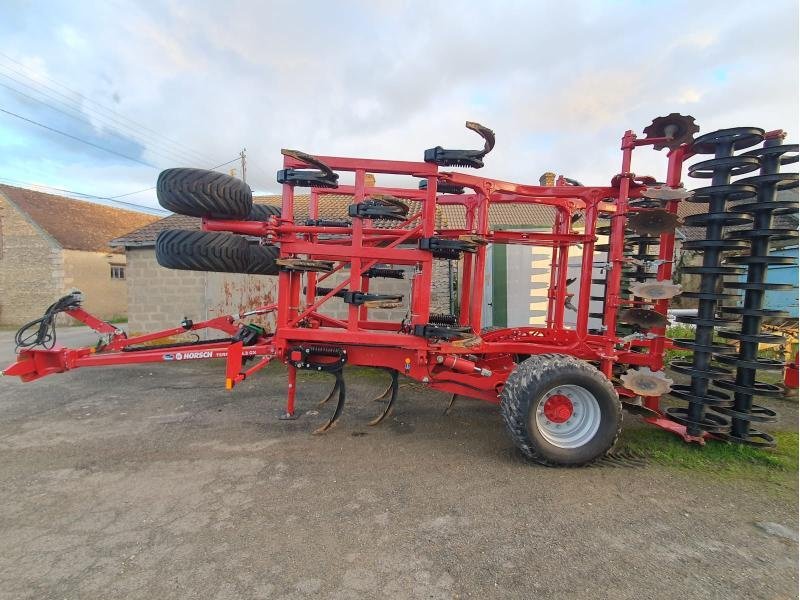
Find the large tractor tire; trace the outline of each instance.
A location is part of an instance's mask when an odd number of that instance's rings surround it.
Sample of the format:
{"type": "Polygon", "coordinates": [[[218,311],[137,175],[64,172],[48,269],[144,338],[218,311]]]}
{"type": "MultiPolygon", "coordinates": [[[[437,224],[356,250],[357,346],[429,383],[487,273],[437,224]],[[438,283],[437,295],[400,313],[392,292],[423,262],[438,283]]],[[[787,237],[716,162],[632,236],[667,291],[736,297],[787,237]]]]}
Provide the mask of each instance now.
{"type": "Polygon", "coordinates": [[[501,412],[512,440],[525,456],[534,461],[547,466],[578,466],[586,464],[606,454],[615,444],[622,426],[622,410],[618,395],[609,380],[598,370],[586,362],[570,356],[558,354],[543,354],[532,356],[520,363],[508,378],[501,394],[501,412]]]}
{"type": "Polygon", "coordinates": [[[272,216],[280,217],[281,213],[281,208],[273,205],[253,204],[252,208],[245,220],[252,221],[267,221],[272,216]]]}
{"type": "Polygon", "coordinates": [[[248,266],[247,273],[258,275],[278,275],[279,271],[279,267],[275,262],[279,255],[278,247],[272,246],[261,246],[257,244],[251,243],[248,249],[248,266]]]}
{"type": "Polygon", "coordinates": [[[156,242],[156,259],[161,266],[172,269],[237,273],[248,273],[251,257],[250,245],[244,237],[225,233],[179,230],[166,230],[159,233],[156,242]]]}
{"type": "Polygon", "coordinates": [[[182,215],[223,219],[246,219],[253,209],[252,192],[248,185],[239,179],[213,171],[188,168],[173,168],[161,172],[157,181],[157,196],[160,205],[166,209],[182,215]]]}

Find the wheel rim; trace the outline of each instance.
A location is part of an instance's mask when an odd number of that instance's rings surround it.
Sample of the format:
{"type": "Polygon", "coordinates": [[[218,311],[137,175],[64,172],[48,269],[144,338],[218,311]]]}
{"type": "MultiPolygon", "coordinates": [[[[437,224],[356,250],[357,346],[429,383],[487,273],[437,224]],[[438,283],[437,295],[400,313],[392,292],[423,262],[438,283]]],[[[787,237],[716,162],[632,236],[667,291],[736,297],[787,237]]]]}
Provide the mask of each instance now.
{"type": "Polygon", "coordinates": [[[585,388],[577,385],[561,385],[551,389],[542,396],[536,408],[535,423],[538,431],[547,442],[559,448],[575,448],[585,445],[594,437],[600,427],[601,415],[599,403],[593,394],[585,388]]]}

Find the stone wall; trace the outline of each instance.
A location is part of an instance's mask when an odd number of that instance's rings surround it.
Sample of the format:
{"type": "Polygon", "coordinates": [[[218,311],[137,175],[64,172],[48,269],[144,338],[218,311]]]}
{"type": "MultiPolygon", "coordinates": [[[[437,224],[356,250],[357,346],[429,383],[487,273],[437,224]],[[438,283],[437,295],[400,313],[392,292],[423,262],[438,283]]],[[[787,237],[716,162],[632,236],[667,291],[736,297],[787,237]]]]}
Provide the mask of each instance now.
{"type": "Polygon", "coordinates": [[[65,292],[77,289],[83,293],[84,300],[83,307],[89,312],[103,319],[112,319],[127,316],[127,289],[124,279],[111,278],[111,265],[125,267],[126,259],[124,254],[70,250],[63,250],[63,259],[64,269],[63,288],[65,292]]]}
{"type": "Polygon", "coordinates": [[[62,252],[57,243],[0,194],[0,324],[16,326],[41,316],[43,312],[63,291],[63,273],[62,252]]]}

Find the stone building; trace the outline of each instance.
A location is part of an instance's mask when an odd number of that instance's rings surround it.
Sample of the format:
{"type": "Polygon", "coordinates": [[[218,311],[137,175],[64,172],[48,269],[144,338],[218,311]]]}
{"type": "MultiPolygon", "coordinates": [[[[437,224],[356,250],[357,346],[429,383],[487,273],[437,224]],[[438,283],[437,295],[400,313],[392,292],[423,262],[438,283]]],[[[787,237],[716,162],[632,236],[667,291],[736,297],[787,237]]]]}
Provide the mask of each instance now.
{"type": "Polygon", "coordinates": [[[156,220],[154,216],[6,185],[0,185],[0,325],[19,325],[40,316],[46,308],[59,297],[72,290],[79,289],[84,293],[86,309],[103,318],[112,319],[125,316],[127,311],[127,297],[125,281],[126,257],[120,248],[109,247],[109,240],[135,227],[141,227],[156,220]]]}

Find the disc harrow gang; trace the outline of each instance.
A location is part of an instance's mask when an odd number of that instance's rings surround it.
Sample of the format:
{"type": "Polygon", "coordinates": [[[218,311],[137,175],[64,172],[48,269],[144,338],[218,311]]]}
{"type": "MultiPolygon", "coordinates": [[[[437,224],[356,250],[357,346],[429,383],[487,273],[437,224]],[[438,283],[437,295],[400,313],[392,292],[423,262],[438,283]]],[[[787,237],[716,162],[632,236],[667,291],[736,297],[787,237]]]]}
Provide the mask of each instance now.
{"type": "Polygon", "coordinates": [[[754,445],[771,446],[774,440],[756,424],[774,420],[775,412],[752,400],[779,394],[779,387],[758,380],[758,372],[782,369],[783,362],[761,356],[762,345],[783,343],[783,335],[764,330],[766,320],[786,317],[786,312],[765,308],[765,294],[791,286],[767,281],[768,268],[793,264],[792,259],[771,252],[776,244],[796,243],[796,232],[775,217],[797,212],[797,202],[777,195],[798,185],[797,174],[782,172],[782,167],[797,161],[798,146],[783,144],[783,133],[748,127],[721,130],[701,136],[693,117],[674,113],[654,119],[641,136],[630,130],[623,135],[621,169],[600,186],[587,186],[572,178],[545,172],[538,185],[520,184],[443,168],[481,168],[496,142],[493,130],[472,121],[465,125],[483,139],[483,149],[462,150],[433,146],[415,162],[315,155],[283,149],[280,207],[253,203],[251,188],[233,177],[198,169],[170,169],[159,178],[158,202],[176,213],[202,218],[202,231],[169,231],[157,246],[157,259],[163,267],[271,277],[278,302],[196,323],[187,318],[173,329],[132,337],[83,311],[77,295],[63,298],[18,333],[18,360],[3,372],[29,381],[78,367],[213,358],[226,360],[225,386],[231,390],[275,359],[287,366],[288,390],[283,420],[324,412],[330,415],[313,433],[327,433],[338,424],[347,402],[346,367],[376,368],[388,372],[391,381],[375,401],[385,403],[370,425],[389,419],[398,402],[400,374],[449,396],[448,414],[458,396],[498,404],[509,434],[523,456],[550,466],[587,464],[609,452],[621,428],[621,402],[649,422],[697,443],[713,438],[754,445]],[[103,336],[95,347],[72,349],[54,346],[56,317],[63,312],[92,327],[103,336]],[[322,373],[334,379],[331,391],[310,411],[297,410],[297,371],[322,373]],[[492,207],[543,208],[554,216],[551,228],[523,229],[498,222],[492,207]],[[676,230],[681,226],[704,232],[683,240],[682,251],[700,254],[703,262],[680,266],[683,274],[699,277],[699,287],[673,282],[676,230]],[[633,150],[645,146],[667,151],[665,181],[632,172],[633,150]],[[695,336],[671,340],[665,336],[671,299],[697,305],[697,314],[680,313],[676,320],[694,327],[695,336]],[[681,183],[684,163],[696,154],[704,157],[687,168],[689,177],[709,180],[705,186],[689,191],[681,183]],[[692,357],[672,361],[670,375],[663,370],[667,349],[687,350],[692,357]],[[518,265],[505,245],[528,245],[518,265]],[[495,287],[503,270],[517,293],[495,287]],[[681,405],[662,409],[660,397],[669,393],[681,405]],[[677,215],[680,204],[699,208],[681,220],[677,215]],[[372,172],[386,178],[386,185],[378,185],[372,172]],[[311,190],[299,202],[296,189],[311,190]],[[197,336],[206,328],[222,334],[197,336]],[[188,334],[197,340],[173,341],[188,334]]]}

